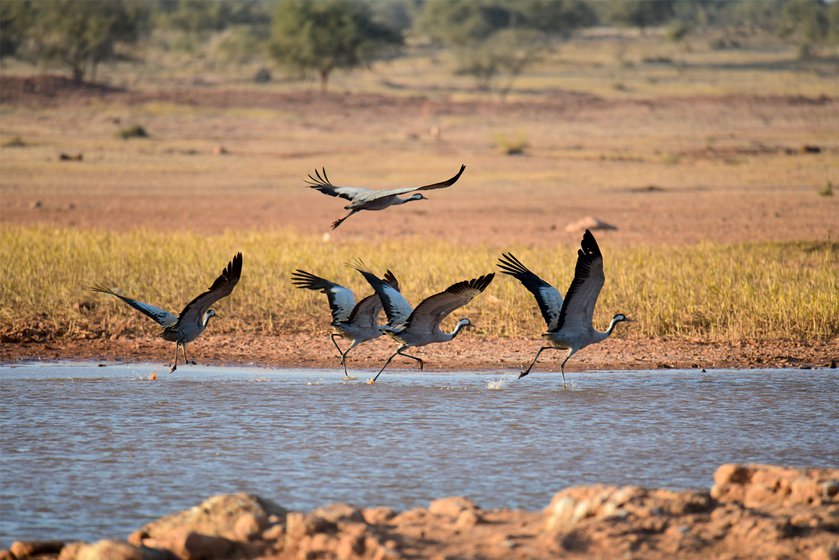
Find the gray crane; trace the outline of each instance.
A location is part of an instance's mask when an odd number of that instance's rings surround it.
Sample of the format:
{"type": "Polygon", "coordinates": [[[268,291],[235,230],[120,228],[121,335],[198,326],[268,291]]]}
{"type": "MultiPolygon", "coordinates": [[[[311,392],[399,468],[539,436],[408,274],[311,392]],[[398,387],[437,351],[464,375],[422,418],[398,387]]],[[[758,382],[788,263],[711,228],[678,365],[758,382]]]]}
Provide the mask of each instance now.
{"type": "MultiPolygon", "coordinates": [[[[355,347],[367,341],[375,339],[383,334],[378,325],[377,319],[382,309],[382,304],[378,295],[374,293],[364,298],[356,304],[353,293],[345,287],[302,270],[298,269],[292,274],[292,282],[297,288],[319,291],[326,294],[333,319],[331,325],[334,331],[330,336],[333,343],[341,356],[341,363],[344,369],[345,377],[349,377],[346,364],[346,356],[355,347]],[[343,337],[353,342],[346,351],[342,351],[335,338],[343,337]]],[[[398,281],[389,269],[385,274],[384,281],[395,290],[399,290],[398,281]]]]}
{"type": "Polygon", "coordinates": [[[428,185],[417,187],[409,187],[385,190],[374,190],[357,187],[339,187],[332,184],[328,177],[324,168],[320,171],[315,170],[315,175],[309,174],[307,183],[310,187],[330,196],[343,198],[351,202],[343,208],[350,211],[348,215],[333,222],[331,226],[333,230],[340,226],[347,218],[362,210],[382,210],[394,205],[398,205],[417,200],[428,200],[420,192],[405,198],[400,198],[400,195],[407,194],[415,191],[430,190],[448,187],[454,184],[460,177],[466,168],[463,164],[457,174],[448,180],[428,185]]]}
{"type": "Polygon", "coordinates": [[[564,349],[568,352],[560,367],[565,388],[564,365],[573,354],[591,344],[602,342],[610,336],[618,323],[631,320],[621,313],[614,315],[607,330],[603,332],[598,331],[592,327],[593,313],[596,301],[605,282],[602,254],[592,233],[587,228],[582,239],[575,270],[575,275],[564,300],[559,292],[551,285],[529,270],[515,257],[509,253],[502,254],[498,266],[504,274],[512,276],[521,282],[534,296],[548,328],[547,332],[542,335],[550,344],[539,349],[529,367],[519,375],[519,379],[529,374],[541,353],[547,349],[564,349]]]}
{"type": "Polygon", "coordinates": [[[226,296],[230,295],[240,279],[243,261],[241,253],[237,253],[207,291],[201,294],[188,303],[178,315],[146,303],[124,296],[109,288],[100,285],[92,287],[93,291],[113,295],[154,320],[165,329],[159,335],[165,340],[176,343],[175,361],[170,370],[172,374],[177,368],[179,346],[183,351],[184,363],[196,363],[187,359],[186,350],[186,344],[191,342],[204,332],[210,320],[217,313],[209,307],[226,296]]]}
{"type": "Polygon", "coordinates": [[[395,356],[400,355],[419,362],[421,372],[425,364],[422,359],[403,353],[409,348],[450,341],[454,339],[464,328],[473,326],[468,318],[460,319],[452,332],[444,332],[439,327],[442,320],[455,310],[467,304],[489,286],[496,274],[492,273],[474,279],[455,283],[442,292],[428,297],[414,309],[399,291],[364,268],[356,267],[375,290],[382,302],[389,322],[381,329],[402,345],[390,356],[374,378],[368,382],[373,384],[395,356]]]}

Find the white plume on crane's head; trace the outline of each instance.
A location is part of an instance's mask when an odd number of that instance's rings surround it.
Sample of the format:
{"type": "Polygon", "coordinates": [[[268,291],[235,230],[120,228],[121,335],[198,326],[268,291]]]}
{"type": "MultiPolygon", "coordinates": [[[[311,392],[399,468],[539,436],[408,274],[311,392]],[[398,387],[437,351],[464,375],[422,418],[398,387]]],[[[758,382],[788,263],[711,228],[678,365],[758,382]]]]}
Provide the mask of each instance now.
{"type": "Polygon", "coordinates": [[[212,309],[208,309],[205,313],[202,319],[202,324],[206,327],[211,317],[215,317],[217,315],[215,311],[212,309]]]}

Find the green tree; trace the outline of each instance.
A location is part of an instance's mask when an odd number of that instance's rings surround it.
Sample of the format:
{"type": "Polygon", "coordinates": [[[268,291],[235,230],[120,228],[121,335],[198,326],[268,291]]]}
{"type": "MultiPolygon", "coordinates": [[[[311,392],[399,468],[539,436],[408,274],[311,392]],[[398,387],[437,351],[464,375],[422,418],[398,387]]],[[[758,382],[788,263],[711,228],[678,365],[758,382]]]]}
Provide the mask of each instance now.
{"type": "Polygon", "coordinates": [[[834,44],[839,43],[839,2],[833,1],[827,8],[827,14],[829,26],[828,40],[834,44]]]}
{"type": "Polygon", "coordinates": [[[799,57],[803,59],[810,58],[816,45],[826,42],[830,33],[830,24],[825,4],[820,0],[789,0],[784,6],[778,21],[778,31],[781,36],[792,39],[799,46],[799,57]]]}
{"type": "Polygon", "coordinates": [[[212,31],[221,31],[234,26],[261,24],[266,20],[270,19],[270,11],[265,1],[261,0],[239,0],[233,1],[211,0],[161,0],[156,7],[159,22],[162,26],[187,32],[198,33],[212,31]]]}
{"type": "Polygon", "coordinates": [[[319,73],[321,92],[326,92],[330,74],[337,68],[350,69],[367,64],[383,53],[385,47],[402,45],[402,38],[399,33],[374,21],[366,4],[353,0],[282,0],[273,16],[270,52],[278,62],[303,74],[312,70],[319,73]]]}
{"type": "Polygon", "coordinates": [[[27,0],[0,0],[0,58],[15,55],[24,43],[29,27],[32,22],[32,4],[27,0]]]}
{"type": "Polygon", "coordinates": [[[662,24],[670,20],[674,16],[675,0],[612,0],[607,10],[608,19],[616,24],[637,27],[643,30],[649,27],[662,24]]]}
{"type": "Polygon", "coordinates": [[[478,45],[467,45],[457,50],[458,62],[457,72],[474,78],[479,89],[486,91],[492,91],[494,81],[501,79],[499,84],[495,88],[500,98],[504,100],[511,90],[514,82],[528,67],[541,58],[545,40],[541,33],[528,29],[509,28],[496,31],[478,45]]]}
{"type": "Polygon", "coordinates": [[[515,79],[552,47],[553,40],[567,36],[576,29],[596,22],[596,16],[588,4],[579,0],[428,0],[416,21],[417,30],[451,50],[456,60],[456,73],[472,76],[480,89],[491,90],[494,82],[500,81],[497,91],[502,99],[509,93],[515,79]]]}
{"type": "Polygon", "coordinates": [[[144,31],[148,20],[146,7],[142,2],[117,0],[98,1],[52,0],[48,2],[32,2],[31,7],[31,21],[26,30],[26,49],[35,60],[42,63],[56,63],[69,67],[75,81],[82,81],[88,72],[95,78],[96,69],[101,62],[115,58],[117,45],[121,43],[127,44],[136,42],[144,31]]]}

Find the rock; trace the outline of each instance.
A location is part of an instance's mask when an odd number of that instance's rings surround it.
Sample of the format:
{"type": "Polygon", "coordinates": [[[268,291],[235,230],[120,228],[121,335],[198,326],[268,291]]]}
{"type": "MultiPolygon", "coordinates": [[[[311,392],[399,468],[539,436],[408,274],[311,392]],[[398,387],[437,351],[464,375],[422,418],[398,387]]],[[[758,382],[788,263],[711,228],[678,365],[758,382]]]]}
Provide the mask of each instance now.
{"type": "Polygon", "coordinates": [[[484,520],[476,510],[464,510],[457,516],[454,526],[455,528],[462,531],[465,530],[470,529],[484,520]]]}
{"type": "Polygon", "coordinates": [[[617,227],[592,216],[587,216],[575,222],[569,223],[565,228],[565,232],[582,232],[587,229],[592,230],[617,230],[617,227]]]}
{"type": "Polygon", "coordinates": [[[337,523],[341,521],[364,522],[364,516],[360,510],[346,503],[335,503],[313,510],[311,514],[332,523],[337,523]]]}
{"type": "Polygon", "coordinates": [[[110,540],[101,540],[93,544],[85,544],[79,547],[76,554],[76,560],[145,560],[153,557],[150,555],[145,555],[141,549],[126,542],[110,540]]]}
{"type": "Polygon", "coordinates": [[[711,490],[712,497],[723,502],[739,502],[750,508],[764,507],[770,505],[783,505],[806,504],[816,506],[829,503],[839,503],[839,469],[802,469],[753,464],[727,464],[719,467],[714,476],[714,485],[711,490]]]}
{"type": "Polygon", "coordinates": [[[195,532],[190,532],[186,537],[183,547],[183,552],[182,556],[190,560],[205,560],[230,558],[233,554],[235,547],[235,543],[223,537],[211,536],[195,532]]]}
{"type": "Polygon", "coordinates": [[[428,509],[429,513],[448,517],[456,520],[464,511],[475,511],[478,509],[470,498],[459,497],[447,497],[438,499],[430,502],[428,509]]]}
{"type": "Polygon", "coordinates": [[[266,541],[280,541],[284,539],[285,533],[285,529],[284,525],[280,524],[273,524],[263,532],[261,538],[266,541]]]}
{"type": "Polygon", "coordinates": [[[233,530],[235,540],[243,542],[251,540],[259,536],[267,524],[267,518],[263,517],[258,517],[252,513],[245,513],[236,520],[233,530]]]}
{"type": "Polygon", "coordinates": [[[379,507],[375,508],[369,508],[362,510],[362,515],[365,522],[370,525],[382,525],[393,519],[396,515],[396,513],[393,509],[385,507],[379,507]]]}
{"type": "Polygon", "coordinates": [[[64,541],[50,540],[46,541],[17,541],[13,542],[10,548],[10,552],[18,559],[22,559],[45,554],[58,554],[65,545],[64,541]]]}
{"type": "Polygon", "coordinates": [[[79,551],[84,547],[90,544],[83,542],[77,542],[67,543],[62,549],[59,555],[58,560],[76,560],[78,556],[79,551]]]}
{"type": "Polygon", "coordinates": [[[211,497],[198,506],[163,517],[144,526],[129,537],[129,542],[136,545],[143,544],[149,539],[159,548],[171,549],[182,548],[183,542],[191,532],[212,537],[220,537],[234,541],[246,540],[266,527],[269,515],[276,515],[282,518],[288,513],[284,508],[270,501],[249,494],[231,494],[211,497]]]}
{"type": "Polygon", "coordinates": [[[811,552],[807,560],[839,560],[839,543],[836,544],[831,546],[823,546],[816,549],[811,552]]]}
{"type": "Polygon", "coordinates": [[[231,494],[211,497],[198,506],[166,516],[144,526],[130,535],[128,540],[131,544],[152,549],[169,551],[181,558],[226,558],[244,552],[268,525],[268,518],[284,519],[287,513],[285,509],[271,502],[249,494],[231,494]]]}
{"type": "Polygon", "coordinates": [[[336,545],[336,552],[339,558],[351,558],[364,555],[367,549],[366,543],[368,534],[367,527],[364,523],[359,524],[354,524],[344,527],[336,545]]]}

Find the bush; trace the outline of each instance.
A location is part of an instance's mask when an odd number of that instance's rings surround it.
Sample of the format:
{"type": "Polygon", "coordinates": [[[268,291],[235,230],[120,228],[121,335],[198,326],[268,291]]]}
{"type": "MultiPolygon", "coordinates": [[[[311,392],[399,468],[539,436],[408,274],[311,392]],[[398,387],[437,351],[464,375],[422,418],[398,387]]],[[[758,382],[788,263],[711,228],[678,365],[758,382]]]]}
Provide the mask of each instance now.
{"type": "Polygon", "coordinates": [[[123,139],[138,138],[148,138],[149,135],[145,129],[140,125],[133,125],[133,126],[122,129],[117,133],[117,136],[123,139]]]}

